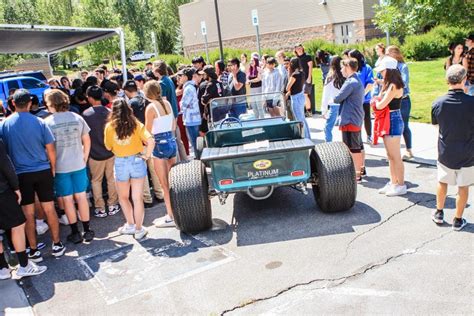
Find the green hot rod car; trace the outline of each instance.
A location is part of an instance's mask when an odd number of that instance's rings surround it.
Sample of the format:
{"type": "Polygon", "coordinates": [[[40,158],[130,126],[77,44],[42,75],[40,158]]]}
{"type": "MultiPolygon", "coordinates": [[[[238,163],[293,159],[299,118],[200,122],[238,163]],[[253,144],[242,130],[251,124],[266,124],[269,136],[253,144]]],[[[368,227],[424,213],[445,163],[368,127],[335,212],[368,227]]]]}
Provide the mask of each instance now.
{"type": "Polygon", "coordinates": [[[302,123],[297,121],[281,93],[244,96],[236,96],[213,99],[210,104],[209,130],[204,137],[200,137],[195,152],[196,160],[178,163],[170,170],[170,193],[174,217],[178,230],[191,233],[206,230],[212,226],[212,217],[210,200],[211,196],[217,196],[222,205],[230,193],[244,192],[254,199],[259,200],[269,198],[276,187],[290,186],[304,194],[308,194],[307,187],[311,184],[315,199],[320,209],[325,212],[345,211],[353,207],[356,199],[357,188],[355,172],[350,152],[344,144],[339,142],[316,144],[303,136],[302,123]]]}

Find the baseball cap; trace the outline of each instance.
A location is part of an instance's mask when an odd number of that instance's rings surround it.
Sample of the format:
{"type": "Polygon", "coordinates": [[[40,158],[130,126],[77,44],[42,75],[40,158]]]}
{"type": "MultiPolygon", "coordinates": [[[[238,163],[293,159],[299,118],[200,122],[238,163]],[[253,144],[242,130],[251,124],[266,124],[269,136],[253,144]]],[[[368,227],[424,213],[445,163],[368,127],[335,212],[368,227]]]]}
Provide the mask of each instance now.
{"type": "Polygon", "coordinates": [[[197,63],[204,63],[204,58],[201,56],[196,56],[198,57],[194,57],[192,60],[192,64],[197,63]]]}
{"type": "Polygon", "coordinates": [[[125,90],[136,90],[134,91],[138,90],[138,87],[135,81],[133,80],[128,80],[124,83],[123,88],[125,90]]]}
{"type": "Polygon", "coordinates": [[[189,79],[187,80],[191,80],[193,75],[197,72],[196,71],[194,68],[190,67],[180,70],[177,74],[178,75],[184,75],[189,79]]]}
{"type": "Polygon", "coordinates": [[[13,95],[13,101],[14,101],[16,105],[25,105],[32,100],[32,96],[27,89],[17,89],[13,95]]]}
{"type": "Polygon", "coordinates": [[[111,93],[116,93],[120,90],[118,85],[113,82],[109,81],[107,81],[102,87],[104,92],[111,93]]]}
{"type": "Polygon", "coordinates": [[[215,74],[215,69],[214,67],[210,65],[206,65],[202,70],[198,71],[198,74],[202,75],[205,74],[210,75],[215,74]]]}
{"type": "Polygon", "coordinates": [[[469,40],[474,41],[474,33],[470,33],[468,37],[466,37],[466,40],[469,40]]]}
{"type": "Polygon", "coordinates": [[[384,56],[386,57],[383,57],[378,66],[374,69],[376,72],[380,72],[387,69],[397,69],[398,61],[395,59],[389,56],[384,56]]]}
{"type": "Polygon", "coordinates": [[[138,74],[134,76],[134,80],[141,81],[145,81],[145,77],[141,74],[138,74]]]}

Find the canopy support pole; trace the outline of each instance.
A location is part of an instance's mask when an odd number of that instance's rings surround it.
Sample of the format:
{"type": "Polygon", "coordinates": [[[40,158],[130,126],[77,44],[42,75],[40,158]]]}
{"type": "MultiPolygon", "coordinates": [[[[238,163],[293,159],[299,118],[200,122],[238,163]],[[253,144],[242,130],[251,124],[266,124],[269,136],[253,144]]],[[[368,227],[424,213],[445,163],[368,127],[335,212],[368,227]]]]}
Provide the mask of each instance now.
{"type": "Polygon", "coordinates": [[[120,44],[121,58],[122,68],[123,82],[124,84],[127,80],[127,72],[126,57],[125,40],[124,36],[124,32],[122,28],[118,28],[116,31],[120,38],[120,44]]]}
{"type": "Polygon", "coordinates": [[[49,55],[52,55],[48,53],[47,56],[49,70],[50,74],[50,78],[52,78],[54,76],[53,72],[50,58],[51,56],[49,55]]]}

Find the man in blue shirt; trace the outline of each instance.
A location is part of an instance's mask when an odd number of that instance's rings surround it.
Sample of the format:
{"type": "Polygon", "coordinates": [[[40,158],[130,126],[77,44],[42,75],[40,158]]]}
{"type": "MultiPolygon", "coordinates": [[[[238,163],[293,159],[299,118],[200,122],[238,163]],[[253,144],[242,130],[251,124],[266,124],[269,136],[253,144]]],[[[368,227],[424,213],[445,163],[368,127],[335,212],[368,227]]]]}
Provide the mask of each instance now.
{"type": "Polygon", "coordinates": [[[467,71],[460,65],[453,65],[446,71],[446,76],[449,86],[449,91],[446,95],[439,98],[433,103],[432,112],[432,123],[439,125],[438,156],[438,167],[437,210],[432,213],[432,220],[437,224],[444,224],[444,214],[443,210],[446,199],[448,185],[458,186],[458,194],[456,200],[456,211],[452,226],[454,230],[458,231],[464,228],[468,223],[462,216],[468,200],[469,191],[469,187],[474,185],[474,96],[470,96],[464,93],[467,71]]]}
{"type": "Polygon", "coordinates": [[[46,214],[49,227],[51,231],[53,243],[52,248],[52,254],[57,257],[64,255],[65,249],[59,238],[59,224],[54,205],[53,179],[55,172],[55,165],[56,157],[53,134],[43,120],[29,113],[32,102],[30,93],[25,89],[18,89],[13,96],[13,101],[17,111],[6,119],[1,128],[1,136],[6,146],[9,155],[14,165],[19,179],[20,191],[22,196],[21,205],[26,218],[26,233],[31,249],[28,258],[34,262],[42,262],[42,255],[37,249],[35,222],[35,212],[34,203],[36,194],[46,214]]]}

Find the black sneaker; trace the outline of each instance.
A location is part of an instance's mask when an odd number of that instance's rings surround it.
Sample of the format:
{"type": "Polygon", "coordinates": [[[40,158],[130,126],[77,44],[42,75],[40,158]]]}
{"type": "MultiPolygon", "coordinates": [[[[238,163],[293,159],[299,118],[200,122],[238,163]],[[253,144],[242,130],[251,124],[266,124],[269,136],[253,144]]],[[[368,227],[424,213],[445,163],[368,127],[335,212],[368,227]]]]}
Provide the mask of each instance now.
{"type": "Polygon", "coordinates": [[[76,232],[78,233],[71,233],[71,234],[67,236],[67,241],[72,243],[77,244],[81,243],[83,240],[82,236],[80,232],[76,232]]]}
{"type": "Polygon", "coordinates": [[[437,224],[443,224],[444,222],[444,214],[443,210],[437,210],[432,213],[432,217],[431,217],[434,223],[435,222],[437,224]]]}
{"type": "Polygon", "coordinates": [[[367,176],[366,168],[365,167],[361,167],[361,171],[360,172],[361,176],[367,176]]]}
{"type": "Polygon", "coordinates": [[[154,206],[153,202],[149,203],[144,203],[144,208],[147,209],[152,208],[154,206]]]}
{"type": "Polygon", "coordinates": [[[457,218],[455,217],[453,221],[453,222],[452,226],[453,230],[458,231],[462,230],[467,224],[467,221],[463,218],[457,218]]]}
{"type": "Polygon", "coordinates": [[[57,244],[59,245],[52,244],[52,255],[56,257],[59,257],[63,255],[66,249],[66,248],[61,241],[57,244]]]}
{"type": "Polygon", "coordinates": [[[100,208],[96,208],[94,211],[94,216],[98,218],[103,218],[108,216],[107,212],[104,209],[100,208]]]}
{"type": "Polygon", "coordinates": [[[86,242],[89,242],[93,240],[95,236],[95,235],[94,231],[90,230],[85,232],[84,231],[83,237],[86,242]]]}
{"type": "Polygon", "coordinates": [[[41,253],[39,250],[37,250],[33,253],[30,252],[28,255],[28,260],[29,260],[36,263],[42,262],[43,260],[41,253]]]}

